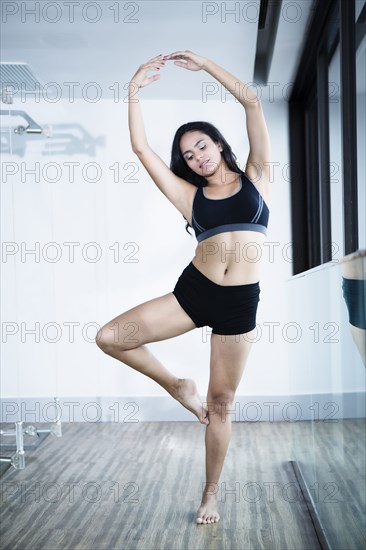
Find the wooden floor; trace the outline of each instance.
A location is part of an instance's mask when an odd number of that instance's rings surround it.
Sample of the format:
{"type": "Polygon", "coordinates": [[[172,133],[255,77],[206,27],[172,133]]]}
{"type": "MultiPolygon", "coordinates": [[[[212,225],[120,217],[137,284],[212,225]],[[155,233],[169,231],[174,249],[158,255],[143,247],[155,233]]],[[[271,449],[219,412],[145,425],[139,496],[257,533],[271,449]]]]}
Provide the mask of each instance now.
{"type": "Polygon", "coordinates": [[[365,419],[358,419],[337,419],[331,422],[318,421],[314,422],[297,422],[292,425],[297,464],[306,480],[310,492],[314,500],[319,518],[326,532],[329,545],[334,550],[366,550],[366,426],[365,419]]]}
{"type": "Polygon", "coordinates": [[[36,450],[26,452],[27,467],[23,470],[9,468],[1,478],[1,550],[61,549],[110,550],[213,549],[217,550],[284,549],[316,550],[320,548],[309,514],[289,461],[294,459],[291,453],[291,423],[233,423],[232,438],[217,493],[221,520],[217,525],[195,525],[195,514],[199,504],[204,480],[204,426],[196,422],[158,422],[154,423],[63,423],[63,438],[48,436],[36,450]]]}

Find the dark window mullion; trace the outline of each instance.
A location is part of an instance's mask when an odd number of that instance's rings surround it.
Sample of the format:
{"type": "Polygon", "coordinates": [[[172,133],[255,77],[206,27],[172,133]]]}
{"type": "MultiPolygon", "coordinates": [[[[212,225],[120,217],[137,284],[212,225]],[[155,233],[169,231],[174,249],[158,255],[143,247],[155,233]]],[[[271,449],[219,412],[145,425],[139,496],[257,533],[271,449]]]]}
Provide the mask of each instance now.
{"type": "Polygon", "coordinates": [[[329,113],[328,90],[328,57],[325,52],[321,52],[318,57],[317,64],[317,87],[318,109],[318,130],[319,146],[318,150],[319,162],[319,169],[320,229],[321,263],[329,262],[332,258],[331,237],[331,217],[330,194],[330,165],[329,142],[329,113]]]}
{"type": "Polygon", "coordinates": [[[305,151],[305,109],[302,101],[292,101],[289,105],[290,114],[289,123],[290,159],[291,157],[290,170],[291,212],[291,219],[297,222],[293,224],[292,233],[293,255],[293,275],[304,271],[308,268],[310,260],[309,255],[309,238],[307,226],[307,216],[306,207],[307,195],[306,191],[307,187],[305,151]]]}
{"type": "Polygon", "coordinates": [[[358,249],[358,212],[357,189],[357,154],[356,109],[356,61],[355,38],[355,2],[342,0],[340,4],[340,51],[341,73],[341,104],[343,175],[343,197],[344,219],[344,255],[350,254],[358,249]]]}
{"type": "MultiPolygon", "coordinates": [[[[312,163],[311,154],[311,150],[309,146],[305,147],[306,169],[306,205],[304,205],[304,209],[306,212],[306,221],[307,243],[308,248],[307,252],[308,258],[308,265],[307,269],[314,266],[313,247],[312,216],[311,193],[311,183],[312,173],[311,169],[312,163]]],[[[310,111],[306,111],[304,116],[305,136],[305,142],[308,143],[311,132],[311,128],[310,111]]]]}
{"type": "Polygon", "coordinates": [[[321,262],[320,243],[320,229],[319,186],[318,163],[317,107],[316,100],[315,91],[313,91],[311,104],[307,110],[305,116],[305,131],[306,135],[305,140],[308,145],[306,149],[307,197],[307,216],[309,243],[309,253],[310,267],[318,266],[321,262]]]}

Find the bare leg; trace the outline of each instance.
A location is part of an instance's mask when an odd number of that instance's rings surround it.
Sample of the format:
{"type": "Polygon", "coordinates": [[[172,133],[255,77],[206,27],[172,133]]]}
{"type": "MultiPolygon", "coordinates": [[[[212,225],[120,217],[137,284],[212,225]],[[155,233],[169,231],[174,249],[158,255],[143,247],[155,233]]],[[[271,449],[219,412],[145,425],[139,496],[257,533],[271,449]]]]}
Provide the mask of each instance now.
{"type": "Polygon", "coordinates": [[[358,352],[359,352],[364,365],[366,368],[366,330],[355,326],[350,323],[348,323],[353,340],[357,348],[358,352]]]}
{"type": "Polygon", "coordinates": [[[189,379],[180,379],[167,370],[145,345],[148,342],[159,341],[177,336],[195,328],[196,326],[177,301],[173,293],[169,293],[163,296],[150,300],[133,308],[118,316],[101,328],[96,337],[96,343],[104,352],[152,379],[160,385],[203,423],[208,424],[207,411],[201,401],[194,381],[189,379]]]}
{"type": "MultiPolygon", "coordinates": [[[[237,387],[241,379],[251,346],[250,342],[242,334],[240,340],[234,336],[223,336],[211,334],[211,352],[210,379],[207,398],[209,417],[209,424],[206,428],[205,440],[206,450],[206,482],[201,503],[196,516],[196,522],[202,524],[218,522],[220,518],[217,508],[217,494],[219,490],[218,484],[231,436],[231,416],[230,412],[237,387]]],[[[252,333],[248,333],[249,338],[252,333]]]]}

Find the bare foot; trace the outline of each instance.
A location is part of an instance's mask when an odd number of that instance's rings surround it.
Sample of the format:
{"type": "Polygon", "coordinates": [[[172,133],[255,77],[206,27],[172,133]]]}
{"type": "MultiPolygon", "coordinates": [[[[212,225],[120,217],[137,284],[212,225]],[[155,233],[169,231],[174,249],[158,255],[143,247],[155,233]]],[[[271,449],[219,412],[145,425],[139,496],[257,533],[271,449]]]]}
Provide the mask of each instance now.
{"type": "Polygon", "coordinates": [[[196,518],[196,524],[207,524],[216,523],[219,521],[220,517],[218,513],[216,495],[209,495],[204,497],[203,497],[202,501],[197,513],[196,518]]]}
{"type": "Polygon", "coordinates": [[[181,404],[191,412],[196,415],[200,422],[207,425],[209,423],[208,414],[207,408],[204,407],[198,394],[196,385],[194,381],[190,379],[178,379],[178,388],[177,393],[175,397],[181,404]]]}

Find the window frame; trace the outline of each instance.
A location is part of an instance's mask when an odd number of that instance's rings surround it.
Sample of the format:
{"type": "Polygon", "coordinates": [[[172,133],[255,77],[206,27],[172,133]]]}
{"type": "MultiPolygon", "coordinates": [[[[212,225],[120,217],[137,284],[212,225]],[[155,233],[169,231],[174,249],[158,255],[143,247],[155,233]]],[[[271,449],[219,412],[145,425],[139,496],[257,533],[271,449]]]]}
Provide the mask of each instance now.
{"type": "Polygon", "coordinates": [[[356,23],[355,20],[355,0],[315,0],[315,5],[289,100],[290,180],[293,257],[293,275],[297,274],[332,260],[331,202],[330,197],[330,169],[328,69],[336,47],[340,46],[340,71],[341,131],[343,178],[343,211],[344,245],[343,256],[358,250],[357,152],[356,87],[356,51],[362,36],[362,28],[365,24],[366,3],[363,7],[356,23]]]}

